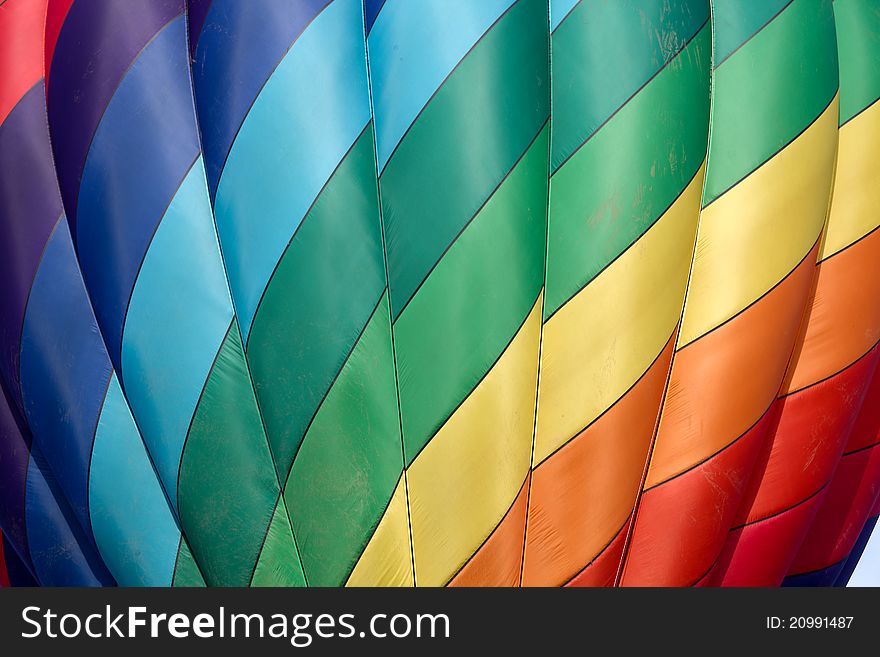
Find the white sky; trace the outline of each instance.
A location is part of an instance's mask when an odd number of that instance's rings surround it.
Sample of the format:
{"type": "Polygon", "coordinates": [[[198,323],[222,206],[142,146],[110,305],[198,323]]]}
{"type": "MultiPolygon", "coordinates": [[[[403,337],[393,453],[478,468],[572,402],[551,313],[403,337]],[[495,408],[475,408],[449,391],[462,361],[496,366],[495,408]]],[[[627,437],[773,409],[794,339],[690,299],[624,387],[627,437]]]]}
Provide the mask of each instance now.
{"type": "Polygon", "coordinates": [[[880,523],[874,531],[858,564],[849,582],[849,586],[880,586],[880,523]]]}

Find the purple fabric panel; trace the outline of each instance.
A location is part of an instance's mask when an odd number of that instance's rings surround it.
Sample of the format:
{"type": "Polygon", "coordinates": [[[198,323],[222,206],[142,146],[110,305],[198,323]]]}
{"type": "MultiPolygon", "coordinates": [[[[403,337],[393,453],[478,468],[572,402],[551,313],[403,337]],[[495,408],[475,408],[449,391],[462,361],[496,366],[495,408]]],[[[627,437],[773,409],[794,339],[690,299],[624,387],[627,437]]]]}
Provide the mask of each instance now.
{"type": "Polygon", "coordinates": [[[13,545],[27,567],[33,572],[33,565],[30,560],[25,519],[25,497],[27,474],[30,453],[29,434],[21,425],[22,420],[11,409],[5,386],[0,386],[0,453],[0,526],[7,541],[13,545]]]}
{"type": "Polygon", "coordinates": [[[213,0],[187,0],[187,21],[188,27],[190,56],[194,58],[199,36],[210,8],[213,0]]]}
{"type": "Polygon", "coordinates": [[[22,410],[19,381],[19,356],[22,324],[29,292],[47,240],[62,211],[47,135],[43,85],[41,80],[24,96],[0,127],[0,371],[17,410],[22,410]]]}
{"type": "Polygon", "coordinates": [[[74,240],[78,188],[91,141],[104,110],[129,66],[161,27],[183,12],[183,0],[75,0],[60,32],[52,60],[48,93],[48,108],[59,180],[74,240]]]}

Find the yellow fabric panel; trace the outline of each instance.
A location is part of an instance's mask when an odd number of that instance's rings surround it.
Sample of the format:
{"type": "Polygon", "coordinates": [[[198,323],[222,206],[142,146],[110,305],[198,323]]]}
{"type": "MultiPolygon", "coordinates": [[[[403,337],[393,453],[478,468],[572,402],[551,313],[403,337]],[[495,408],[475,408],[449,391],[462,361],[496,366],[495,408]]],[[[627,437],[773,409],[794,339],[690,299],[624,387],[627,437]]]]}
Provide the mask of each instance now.
{"type": "Polygon", "coordinates": [[[678,344],[681,348],[730,319],[773,287],[795,267],[815,243],[823,227],[828,209],[837,144],[838,96],[823,114],[795,140],[754,172],[704,209],[701,214],[692,276],[678,344]]]}
{"type": "Polygon", "coordinates": [[[406,503],[405,484],[403,476],[401,476],[386,510],[369,542],[361,555],[346,584],[351,587],[374,586],[396,586],[413,587],[412,561],[406,503]]]}
{"type": "Polygon", "coordinates": [[[491,370],[443,426],[409,467],[408,475],[417,585],[422,586],[442,586],[461,567],[499,523],[519,491],[530,467],[543,292],[519,332],[491,370]]]}
{"type": "Polygon", "coordinates": [[[694,242],[705,166],[701,166],[696,176],[664,215],[632,246],[548,320],[544,328],[535,458],[536,466],[588,425],[619,399],[646,370],[664,347],[680,317],[694,242]]]}
{"type": "Polygon", "coordinates": [[[874,165],[880,153],[880,102],[877,102],[840,128],[839,134],[838,157],[834,191],[828,228],[819,256],[822,260],[840,251],[880,226],[880,167],[874,165]]]}

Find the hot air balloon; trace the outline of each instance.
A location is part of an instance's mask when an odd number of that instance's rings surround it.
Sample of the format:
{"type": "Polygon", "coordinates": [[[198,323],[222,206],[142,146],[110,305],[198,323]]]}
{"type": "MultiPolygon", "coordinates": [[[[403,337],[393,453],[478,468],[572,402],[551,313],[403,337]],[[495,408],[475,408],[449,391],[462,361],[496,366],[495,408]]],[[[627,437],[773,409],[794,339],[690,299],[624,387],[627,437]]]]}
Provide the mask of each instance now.
{"type": "Polygon", "coordinates": [[[876,0],[615,0],[262,0],[106,0],[5,0],[0,12],[0,584],[68,586],[839,586],[849,581],[880,512],[880,282],[877,199],[880,177],[880,7],[876,0]]]}

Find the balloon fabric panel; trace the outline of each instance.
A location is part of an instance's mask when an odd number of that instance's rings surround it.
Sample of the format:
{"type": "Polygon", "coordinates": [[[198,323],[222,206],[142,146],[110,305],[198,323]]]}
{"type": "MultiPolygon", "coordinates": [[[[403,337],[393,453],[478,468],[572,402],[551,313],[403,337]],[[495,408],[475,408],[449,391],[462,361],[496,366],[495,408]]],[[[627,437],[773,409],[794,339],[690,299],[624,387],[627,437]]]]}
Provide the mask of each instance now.
{"type": "Polygon", "coordinates": [[[875,0],[669,0],[264,0],[259,11],[239,0],[6,0],[0,15],[0,586],[842,586],[865,581],[880,499],[880,161],[880,14],[875,0]]]}

